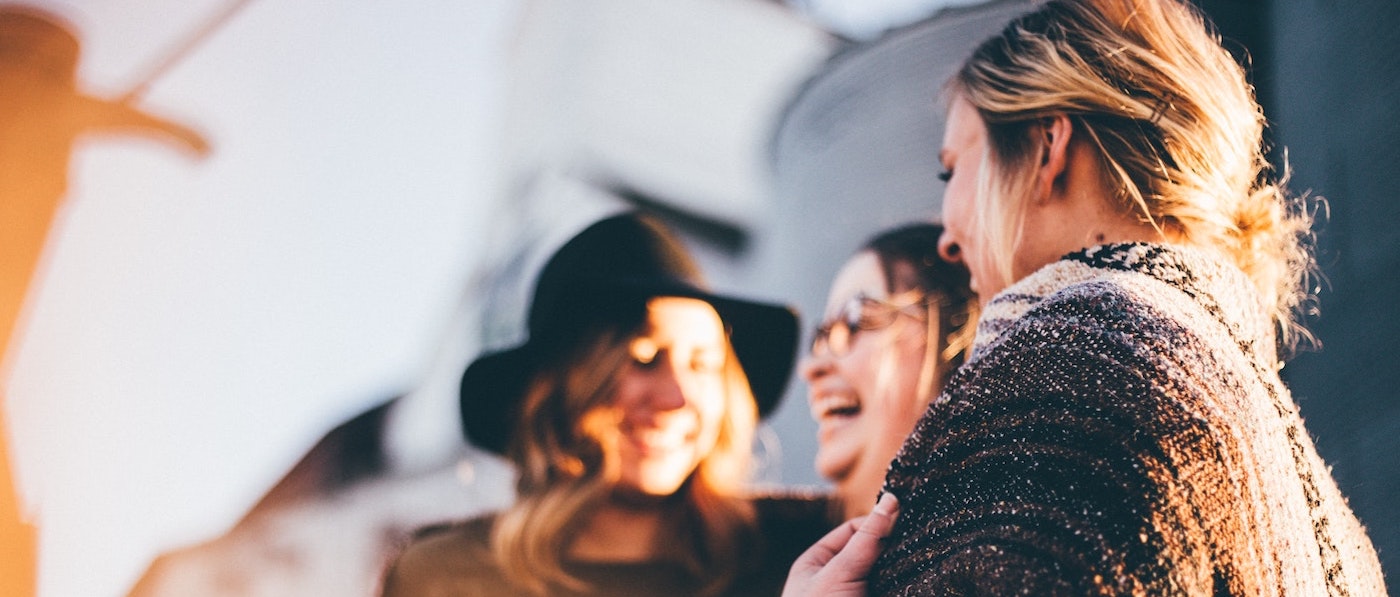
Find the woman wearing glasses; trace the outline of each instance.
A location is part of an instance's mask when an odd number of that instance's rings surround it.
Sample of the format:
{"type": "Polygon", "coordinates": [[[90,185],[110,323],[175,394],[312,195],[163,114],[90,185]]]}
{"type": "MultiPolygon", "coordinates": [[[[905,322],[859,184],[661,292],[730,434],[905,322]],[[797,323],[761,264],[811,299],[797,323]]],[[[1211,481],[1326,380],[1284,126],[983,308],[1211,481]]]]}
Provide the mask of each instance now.
{"type": "Polygon", "coordinates": [[[824,322],[817,329],[801,373],[809,385],[809,406],[819,425],[819,447],[815,462],[818,473],[835,484],[835,495],[846,519],[867,513],[876,502],[889,462],[952,370],[961,363],[964,350],[971,343],[976,306],[965,269],[941,259],[936,252],[942,226],[920,222],[878,234],[849,259],[832,283],[824,322]]]}

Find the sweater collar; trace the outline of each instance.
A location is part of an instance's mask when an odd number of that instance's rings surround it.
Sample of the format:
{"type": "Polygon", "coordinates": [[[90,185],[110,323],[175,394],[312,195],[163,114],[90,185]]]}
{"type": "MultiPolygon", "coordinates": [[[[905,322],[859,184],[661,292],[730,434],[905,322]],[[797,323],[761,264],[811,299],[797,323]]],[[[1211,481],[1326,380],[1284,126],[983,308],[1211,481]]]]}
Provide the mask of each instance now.
{"type": "Polygon", "coordinates": [[[1151,279],[1179,291],[1185,300],[1192,300],[1228,329],[1243,350],[1257,354],[1273,354],[1273,324],[1251,282],[1244,273],[1221,258],[1201,250],[1185,246],[1147,243],[1124,243],[1093,246],[1069,254],[1011,285],[995,296],[984,307],[969,360],[977,360],[983,352],[1027,313],[1056,294],[1087,282],[1122,277],[1151,279]],[[1265,345],[1269,351],[1259,351],[1265,345]]]}

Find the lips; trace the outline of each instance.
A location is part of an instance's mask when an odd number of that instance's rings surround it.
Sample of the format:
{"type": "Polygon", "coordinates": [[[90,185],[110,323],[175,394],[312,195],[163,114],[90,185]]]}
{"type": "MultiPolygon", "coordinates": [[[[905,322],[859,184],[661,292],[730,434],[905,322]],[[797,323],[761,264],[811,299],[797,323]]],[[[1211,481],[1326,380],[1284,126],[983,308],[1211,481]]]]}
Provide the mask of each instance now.
{"type": "Polygon", "coordinates": [[[695,436],[680,425],[671,427],[658,427],[632,428],[625,431],[626,438],[639,453],[645,455],[662,454],[676,451],[689,447],[695,436]]]}
{"type": "Polygon", "coordinates": [[[820,421],[830,418],[841,418],[857,416],[861,411],[861,401],[855,397],[847,394],[826,394],[810,400],[810,408],[813,418],[820,421]]]}

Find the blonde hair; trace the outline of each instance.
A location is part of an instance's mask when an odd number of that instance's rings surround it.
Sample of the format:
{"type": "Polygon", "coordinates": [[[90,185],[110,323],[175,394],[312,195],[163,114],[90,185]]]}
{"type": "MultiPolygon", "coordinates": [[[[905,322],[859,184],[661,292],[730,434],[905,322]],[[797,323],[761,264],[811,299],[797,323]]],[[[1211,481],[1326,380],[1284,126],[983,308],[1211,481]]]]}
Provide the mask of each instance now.
{"type": "Polygon", "coordinates": [[[1290,351],[1300,339],[1311,340],[1301,321],[1312,300],[1304,285],[1316,271],[1308,200],[1285,194],[1286,168],[1276,177],[1263,151],[1264,116],[1243,69],[1221,45],[1218,35],[1195,9],[1176,0],[1054,0],[1010,23],[999,35],[983,43],[948,83],[951,91],[976,108],[987,127],[989,143],[978,185],[976,215],[994,261],[1011,282],[1011,253],[1023,222],[1023,211],[1041,146],[1031,135],[1045,117],[1067,114],[1077,134],[1095,149],[1110,189],[1116,189],[1123,210],[1134,213],[1173,240],[1221,253],[1250,277],[1275,321],[1280,350],[1290,351]]]}
{"type": "MultiPolygon", "coordinates": [[[[585,583],[564,571],[563,562],[571,541],[590,510],[609,499],[618,476],[616,420],[608,408],[621,371],[627,368],[632,357],[628,345],[634,334],[613,330],[598,333],[561,359],[559,366],[541,368],[528,387],[523,398],[520,417],[508,455],[518,469],[516,504],[500,514],[492,531],[492,551],[509,580],[542,596],[560,588],[586,591],[585,583]]],[[[748,478],[757,413],[756,402],[731,346],[727,344],[724,370],[726,409],[716,445],[678,492],[681,520],[676,521],[686,534],[675,541],[689,546],[681,561],[699,578],[707,579],[707,593],[719,593],[735,577],[742,562],[743,546],[749,543],[756,524],[752,505],[740,495],[748,478]]]]}

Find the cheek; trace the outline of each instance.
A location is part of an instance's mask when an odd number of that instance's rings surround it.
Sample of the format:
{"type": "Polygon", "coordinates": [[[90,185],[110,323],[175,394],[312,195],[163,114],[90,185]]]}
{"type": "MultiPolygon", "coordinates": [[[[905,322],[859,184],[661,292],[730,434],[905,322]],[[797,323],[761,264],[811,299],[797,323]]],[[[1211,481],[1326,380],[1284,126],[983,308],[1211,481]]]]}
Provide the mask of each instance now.
{"type": "Polygon", "coordinates": [[[892,396],[903,392],[903,378],[906,374],[900,346],[889,344],[887,338],[878,338],[880,344],[875,346],[877,337],[872,335],[861,340],[868,343],[859,354],[853,353],[846,362],[843,373],[863,402],[870,403],[866,406],[883,410],[883,403],[888,402],[892,396]]]}
{"type": "Polygon", "coordinates": [[[912,427],[912,423],[921,413],[920,396],[924,395],[920,386],[924,366],[925,348],[922,334],[909,330],[909,334],[896,345],[891,347],[890,354],[879,374],[882,380],[877,391],[879,398],[876,402],[876,416],[884,428],[902,432],[912,427]]]}
{"type": "Polygon", "coordinates": [[[948,187],[944,200],[944,211],[945,224],[959,232],[961,237],[959,242],[966,242],[966,234],[971,228],[973,213],[973,189],[961,181],[948,187]]]}
{"type": "Polygon", "coordinates": [[[862,400],[873,399],[878,393],[881,358],[877,351],[862,350],[858,352],[853,352],[839,362],[839,372],[845,380],[857,393],[862,400]]]}
{"type": "Polygon", "coordinates": [[[713,387],[705,389],[701,394],[692,400],[700,428],[700,434],[708,441],[717,437],[727,410],[725,402],[725,394],[721,384],[717,384],[713,387]]]}
{"type": "Polygon", "coordinates": [[[917,336],[908,339],[899,351],[898,384],[902,391],[906,393],[901,402],[907,404],[912,404],[915,400],[925,365],[926,347],[922,331],[912,332],[909,336],[917,336]]]}
{"type": "Polygon", "coordinates": [[[615,388],[608,402],[617,409],[624,411],[630,410],[641,402],[641,397],[644,393],[643,384],[636,375],[622,375],[616,382],[615,388]]]}

